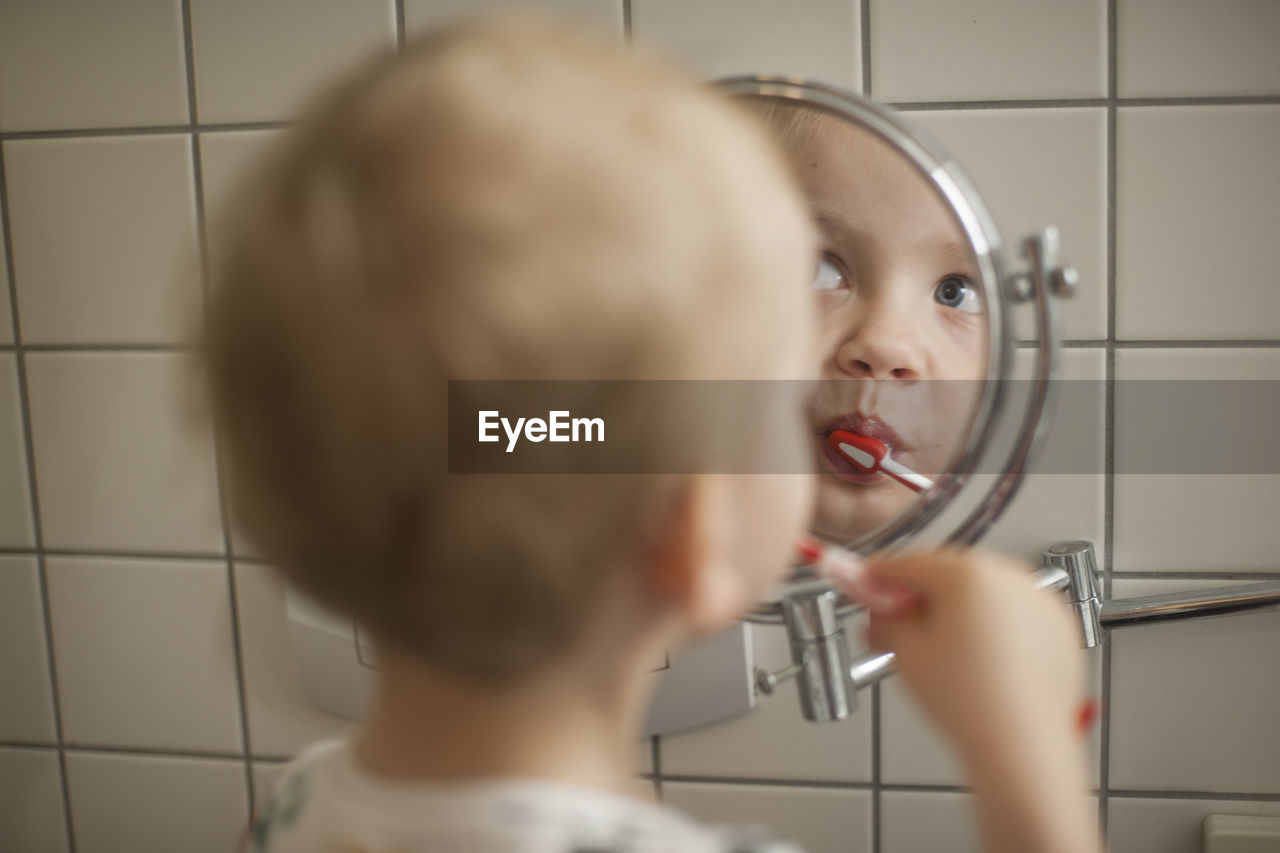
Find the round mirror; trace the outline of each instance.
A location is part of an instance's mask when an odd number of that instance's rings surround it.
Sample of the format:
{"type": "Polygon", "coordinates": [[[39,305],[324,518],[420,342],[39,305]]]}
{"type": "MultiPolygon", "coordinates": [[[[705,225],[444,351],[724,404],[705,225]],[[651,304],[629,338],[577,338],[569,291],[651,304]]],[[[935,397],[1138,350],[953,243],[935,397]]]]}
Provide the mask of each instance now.
{"type": "MultiPolygon", "coordinates": [[[[821,374],[807,402],[819,496],[810,530],[822,539],[868,553],[906,541],[976,541],[1010,499],[1042,431],[1056,344],[1051,287],[1065,293],[1072,274],[1056,265],[1056,233],[1051,229],[1024,241],[1029,270],[1005,276],[999,237],[983,203],[959,167],[933,142],[898,115],[859,96],[806,81],[744,76],[715,84],[741,100],[773,133],[810,205],[821,246],[811,289],[819,321],[821,374]],[[1034,314],[1036,365],[1032,381],[1011,394],[1011,312],[1020,307],[1034,314]]],[[[813,572],[797,569],[790,590],[812,589],[813,572]]],[[[776,601],[757,608],[756,619],[778,619],[776,601]]]]}

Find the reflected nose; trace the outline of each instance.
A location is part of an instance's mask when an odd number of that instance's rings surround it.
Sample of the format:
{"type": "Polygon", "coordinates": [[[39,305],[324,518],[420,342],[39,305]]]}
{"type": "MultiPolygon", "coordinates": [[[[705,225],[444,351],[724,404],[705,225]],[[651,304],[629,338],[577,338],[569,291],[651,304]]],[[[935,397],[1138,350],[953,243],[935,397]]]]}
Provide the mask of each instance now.
{"type": "Polygon", "coordinates": [[[836,352],[838,367],[849,376],[860,379],[889,380],[916,380],[924,377],[924,360],[919,323],[906,312],[888,305],[865,305],[865,315],[854,324],[836,352]]]}

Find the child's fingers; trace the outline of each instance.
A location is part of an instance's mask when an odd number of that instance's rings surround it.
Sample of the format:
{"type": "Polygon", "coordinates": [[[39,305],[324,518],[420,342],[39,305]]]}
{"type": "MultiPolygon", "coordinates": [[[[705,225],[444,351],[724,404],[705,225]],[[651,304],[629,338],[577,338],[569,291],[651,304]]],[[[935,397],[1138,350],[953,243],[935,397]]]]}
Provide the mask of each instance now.
{"type": "Polygon", "coordinates": [[[980,570],[1002,572],[1021,575],[1028,575],[1024,566],[1017,561],[992,553],[968,549],[947,548],[931,551],[918,551],[882,558],[871,558],[868,562],[868,572],[875,582],[900,584],[923,592],[926,598],[944,596],[970,582],[980,570]]]}
{"type": "Polygon", "coordinates": [[[886,557],[873,557],[868,560],[867,567],[869,577],[872,582],[882,585],[893,585],[917,590],[926,593],[940,593],[952,583],[952,574],[960,569],[959,562],[950,552],[912,552],[886,557]]]}
{"type": "Polygon", "coordinates": [[[912,590],[898,583],[878,581],[871,576],[863,559],[853,552],[836,548],[829,548],[822,552],[819,563],[820,569],[838,591],[842,593],[849,599],[867,608],[872,612],[887,615],[897,615],[912,609],[916,603],[916,595],[912,590]]]}

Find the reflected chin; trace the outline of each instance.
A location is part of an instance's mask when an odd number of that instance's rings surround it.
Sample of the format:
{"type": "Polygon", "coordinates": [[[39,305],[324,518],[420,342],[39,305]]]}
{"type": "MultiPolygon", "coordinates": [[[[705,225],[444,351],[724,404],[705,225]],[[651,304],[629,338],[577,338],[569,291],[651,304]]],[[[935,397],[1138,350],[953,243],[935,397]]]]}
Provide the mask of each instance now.
{"type": "Polygon", "coordinates": [[[825,473],[819,477],[817,502],[811,528],[816,534],[832,540],[846,541],[862,537],[897,517],[917,499],[917,495],[890,479],[877,474],[882,481],[871,483],[855,483],[835,474],[825,473]]]}

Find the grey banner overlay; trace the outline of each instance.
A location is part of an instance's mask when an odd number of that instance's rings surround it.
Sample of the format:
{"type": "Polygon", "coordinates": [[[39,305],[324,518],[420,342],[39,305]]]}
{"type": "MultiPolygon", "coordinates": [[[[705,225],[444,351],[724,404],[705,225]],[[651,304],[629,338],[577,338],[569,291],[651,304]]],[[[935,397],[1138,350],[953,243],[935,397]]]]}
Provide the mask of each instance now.
{"type": "MultiPolygon", "coordinates": [[[[589,474],[808,473],[822,468],[815,458],[824,420],[811,414],[814,395],[835,395],[852,400],[867,400],[866,383],[855,381],[454,381],[448,385],[448,471],[452,474],[589,474]],[[491,442],[479,442],[480,412],[495,412],[489,418],[491,442]],[[533,418],[545,421],[542,441],[526,429],[533,418]],[[563,441],[550,441],[554,418],[563,441]],[[510,431],[525,418],[513,443],[510,431]],[[580,420],[574,442],[572,421],[580,420]]],[[[1280,380],[1116,380],[1112,381],[1114,427],[1114,474],[1192,475],[1280,474],[1280,380]]],[[[1048,442],[1031,467],[1032,474],[1107,474],[1105,444],[1108,383],[1100,380],[1057,380],[1048,442]]],[[[860,412],[880,417],[904,436],[940,431],[929,423],[929,400],[979,397],[980,382],[924,380],[893,386],[894,402],[860,412]]],[[[1034,386],[1030,381],[1010,380],[1003,385],[1005,417],[1020,413],[1034,386]]],[[[967,421],[955,412],[943,414],[962,432],[967,421]]],[[[998,473],[994,460],[979,467],[975,473],[998,473]]],[[[919,473],[934,477],[946,472],[919,467],[919,473]]]]}

